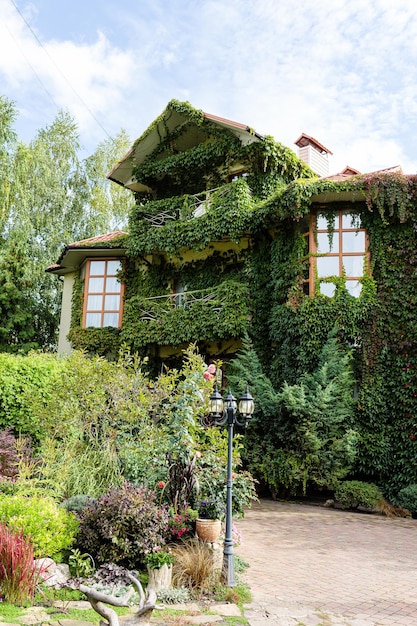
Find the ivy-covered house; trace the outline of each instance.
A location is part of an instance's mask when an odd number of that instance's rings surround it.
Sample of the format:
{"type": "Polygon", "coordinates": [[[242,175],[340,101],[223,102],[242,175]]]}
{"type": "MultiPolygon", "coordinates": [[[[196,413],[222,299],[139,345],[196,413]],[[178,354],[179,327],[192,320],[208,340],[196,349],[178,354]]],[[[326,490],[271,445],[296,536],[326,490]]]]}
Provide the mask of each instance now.
{"type": "Polygon", "coordinates": [[[131,190],[137,200],[129,222],[128,234],[119,232],[68,245],[56,264],[47,270],[65,278],[59,351],[80,347],[102,355],[116,353],[121,342],[159,362],[177,358],[190,342],[196,343],[206,358],[227,360],[249,339],[265,373],[279,390],[284,381],[291,385],[315,368],[330,333],[336,334],[338,344],[352,352],[356,382],[355,398],[361,450],[355,472],[389,486],[388,490],[417,480],[417,177],[403,174],[399,167],[363,175],[350,167],[331,177],[322,167],[330,152],[313,138],[303,134],[296,142],[301,158],[269,136],[261,136],[247,126],[195,110],[191,105],[173,100],[108,175],[110,180],[131,190]]]}
{"type": "Polygon", "coordinates": [[[247,126],[195,110],[189,104],[171,101],[166,109],[134,144],[131,150],[109,173],[110,180],[131,190],[136,199],[136,206],[131,216],[128,236],[120,232],[69,244],[55,265],[47,270],[64,277],[64,290],[59,345],[60,352],[79,347],[105,354],[117,352],[119,342],[126,342],[135,350],[162,359],[178,355],[191,342],[196,342],[204,353],[225,357],[234,353],[253,322],[251,283],[247,261],[256,242],[271,230],[263,207],[271,192],[295,179],[314,176],[312,170],[289,149],[277,143],[270,137],[262,137],[247,126]],[[120,278],[118,291],[114,292],[116,272],[120,278]]]}

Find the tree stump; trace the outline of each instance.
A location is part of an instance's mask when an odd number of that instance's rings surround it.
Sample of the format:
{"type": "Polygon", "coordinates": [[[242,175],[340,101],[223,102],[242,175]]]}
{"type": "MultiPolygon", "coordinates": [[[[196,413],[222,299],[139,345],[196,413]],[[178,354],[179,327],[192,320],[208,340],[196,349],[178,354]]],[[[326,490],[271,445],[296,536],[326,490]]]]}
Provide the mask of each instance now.
{"type": "Polygon", "coordinates": [[[172,564],[165,563],[159,568],[152,569],[148,565],[148,577],[149,575],[147,590],[153,590],[156,592],[160,591],[163,588],[170,588],[172,581],[172,564]]]}

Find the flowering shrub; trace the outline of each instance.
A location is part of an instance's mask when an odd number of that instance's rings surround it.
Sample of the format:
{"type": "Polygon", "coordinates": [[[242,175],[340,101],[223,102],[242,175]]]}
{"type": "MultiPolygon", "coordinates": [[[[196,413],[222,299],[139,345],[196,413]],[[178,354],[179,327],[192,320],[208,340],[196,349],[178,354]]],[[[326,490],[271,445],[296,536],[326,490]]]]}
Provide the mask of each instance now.
{"type": "Polygon", "coordinates": [[[201,519],[222,519],[224,516],[224,510],[225,506],[224,503],[216,499],[211,500],[203,500],[198,503],[198,517],[201,519]]]}
{"type": "Polygon", "coordinates": [[[212,381],[216,372],[216,367],[214,364],[210,364],[205,372],[203,372],[203,378],[208,381],[212,381]]]}
{"type": "Polygon", "coordinates": [[[84,552],[90,553],[99,564],[110,562],[132,569],[137,569],[144,564],[146,555],[161,548],[166,542],[168,523],[168,512],[166,508],[161,508],[157,505],[155,493],[149,488],[125,482],[120,488],[112,488],[105,494],[99,497],[83,510],[80,519],[80,530],[77,540],[77,547],[84,552]]]}
{"type": "MultiPolygon", "coordinates": [[[[242,536],[241,532],[233,522],[232,523],[232,533],[233,545],[234,547],[238,547],[242,542],[242,536]]],[[[225,528],[226,524],[224,523],[220,534],[219,541],[223,541],[225,537],[225,528]]]]}
{"type": "Polygon", "coordinates": [[[168,527],[171,541],[176,542],[179,540],[188,538],[194,536],[195,526],[195,520],[197,517],[197,511],[188,507],[187,507],[175,514],[172,508],[170,511],[170,516],[168,522],[168,527]]]}

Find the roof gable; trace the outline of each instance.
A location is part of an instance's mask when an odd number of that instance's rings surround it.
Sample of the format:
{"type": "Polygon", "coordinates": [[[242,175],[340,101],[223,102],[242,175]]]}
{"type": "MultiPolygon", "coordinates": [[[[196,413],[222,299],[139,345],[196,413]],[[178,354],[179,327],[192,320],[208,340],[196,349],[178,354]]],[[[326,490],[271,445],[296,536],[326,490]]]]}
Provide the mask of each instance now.
{"type": "MultiPolygon", "coordinates": [[[[114,167],[107,176],[111,180],[134,191],[146,192],[150,190],[145,184],[136,182],[132,175],[134,166],[139,166],[164,142],[171,137],[176,151],[183,152],[206,141],[210,138],[210,127],[208,123],[222,129],[226,129],[231,132],[245,145],[262,139],[261,135],[252,130],[249,126],[194,109],[188,102],[180,102],[172,99],[163,112],[134,143],[132,147],[128,152],[114,167]]],[[[161,151],[160,159],[165,155],[161,151]]]]}

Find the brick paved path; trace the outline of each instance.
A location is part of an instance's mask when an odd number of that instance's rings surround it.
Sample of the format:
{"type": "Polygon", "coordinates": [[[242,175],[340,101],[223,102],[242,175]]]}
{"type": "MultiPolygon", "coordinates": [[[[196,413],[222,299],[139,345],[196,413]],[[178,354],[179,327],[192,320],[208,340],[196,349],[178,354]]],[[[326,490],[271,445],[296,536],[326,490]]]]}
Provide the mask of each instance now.
{"type": "Polygon", "coordinates": [[[349,512],[302,504],[292,504],[263,500],[246,513],[245,518],[235,523],[242,536],[242,543],[235,551],[251,564],[245,575],[251,587],[253,602],[244,612],[251,626],[377,626],[417,626],[417,520],[380,517],[374,514],[349,512]]]}

